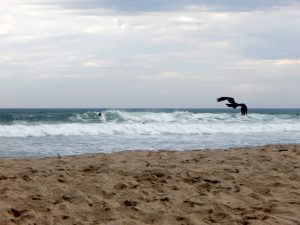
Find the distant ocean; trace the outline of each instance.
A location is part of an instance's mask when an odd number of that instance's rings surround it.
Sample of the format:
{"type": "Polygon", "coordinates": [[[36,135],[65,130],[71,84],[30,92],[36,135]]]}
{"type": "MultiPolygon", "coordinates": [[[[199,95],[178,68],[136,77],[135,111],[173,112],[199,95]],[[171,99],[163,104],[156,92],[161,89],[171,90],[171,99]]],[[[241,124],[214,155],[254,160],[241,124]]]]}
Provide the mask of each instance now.
{"type": "Polygon", "coordinates": [[[124,150],[158,150],[162,149],[185,150],[208,148],[212,149],[270,144],[300,143],[300,109],[250,109],[248,116],[241,116],[239,110],[225,109],[0,109],[0,157],[25,157],[29,156],[38,157],[62,155],[72,155],[86,153],[109,152],[124,150]],[[98,117],[98,112],[102,112],[102,118],[98,117]]]}

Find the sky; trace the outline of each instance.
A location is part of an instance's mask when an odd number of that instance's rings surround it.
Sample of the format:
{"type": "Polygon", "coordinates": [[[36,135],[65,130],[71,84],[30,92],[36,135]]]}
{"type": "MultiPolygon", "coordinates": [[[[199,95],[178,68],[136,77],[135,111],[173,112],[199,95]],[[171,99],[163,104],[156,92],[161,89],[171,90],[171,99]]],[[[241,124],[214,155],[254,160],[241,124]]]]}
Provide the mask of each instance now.
{"type": "Polygon", "coordinates": [[[234,96],[236,101],[245,103],[251,108],[300,108],[300,0],[254,0],[250,1],[230,0],[55,0],[0,0],[0,108],[45,108],[52,107],[66,108],[70,107],[123,108],[133,107],[218,108],[224,105],[216,102],[216,98],[222,96],[234,96]]]}

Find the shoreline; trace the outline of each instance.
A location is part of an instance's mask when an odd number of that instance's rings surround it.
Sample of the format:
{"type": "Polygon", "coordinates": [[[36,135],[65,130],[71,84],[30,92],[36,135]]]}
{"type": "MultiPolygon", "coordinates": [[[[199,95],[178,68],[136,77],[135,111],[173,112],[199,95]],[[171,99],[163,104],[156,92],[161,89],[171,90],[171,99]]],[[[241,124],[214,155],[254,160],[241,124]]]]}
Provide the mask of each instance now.
{"type": "Polygon", "coordinates": [[[96,153],[71,156],[55,157],[16,159],[0,159],[0,224],[110,224],[173,224],[291,224],[300,224],[300,204],[297,200],[300,196],[300,144],[277,144],[261,146],[210,150],[205,149],[201,150],[174,151],[166,150],[155,151],[137,150],[108,153],[96,153]]]}
{"type": "Polygon", "coordinates": [[[284,148],[285,146],[289,147],[290,146],[299,146],[300,148],[300,143],[283,143],[279,144],[275,143],[275,144],[250,145],[245,146],[229,147],[208,148],[190,149],[182,150],[184,149],[157,149],[153,150],[141,149],[129,149],[116,151],[98,152],[89,152],[74,154],[66,155],[60,154],[60,152],[55,156],[48,155],[42,156],[29,156],[7,157],[1,157],[0,155],[0,162],[3,160],[31,160],[52,159],[60,159],[76,157],[95,156],[99,154],[111,155],[114,154],[130,152],[185,152],[206,151],[220,151],[220,152],[233,150],[235,151],[244,150],[248,150],[260,148],[266,148],[275,146],[276,147],[281,146],[284,148]]]}

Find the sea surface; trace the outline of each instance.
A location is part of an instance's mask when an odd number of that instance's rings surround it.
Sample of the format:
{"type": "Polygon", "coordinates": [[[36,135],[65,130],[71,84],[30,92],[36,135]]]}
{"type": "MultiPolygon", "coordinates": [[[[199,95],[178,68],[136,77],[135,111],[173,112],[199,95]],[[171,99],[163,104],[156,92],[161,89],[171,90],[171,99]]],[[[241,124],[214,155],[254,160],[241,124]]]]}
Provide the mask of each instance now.
{"type": "Polygon", "coordinates": [[[241,116],[239,110],[225,109],[0,109],[0,157],[4,158],[27,157],[38,157],[55,156],[59,153],[62,156],[86,153],[109,152],[124,150],[136,150],[140,149],[153,150],[169,149],[176,150],[186,150],[207,148],[212,149],[246,146],[255,146],[267,144],[273,144],[300,143],[300,109],[250,109],[247,116],[241,116]],[[97,116],[102,111],[102,117],[97,116]]]}

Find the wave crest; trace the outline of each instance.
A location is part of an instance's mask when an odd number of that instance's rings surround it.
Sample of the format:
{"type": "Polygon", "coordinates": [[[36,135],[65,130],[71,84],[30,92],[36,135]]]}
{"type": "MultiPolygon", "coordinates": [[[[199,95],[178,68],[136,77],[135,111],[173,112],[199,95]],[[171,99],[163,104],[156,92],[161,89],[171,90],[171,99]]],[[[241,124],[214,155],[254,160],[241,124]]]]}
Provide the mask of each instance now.
{"type": "Polygon", "coordinates": [[[217,123],[213,124],[209,123],[149,123],[145,124],[141,123],[100,123],[90,124],[68,123],[66,124],[52,124],[30,125],[4,125],[0,126],[0,137],[29,137],[31,136],[35,137],[44,136],[59,136],[106,135],[169,135],[167,134],[176,135],[202,135],[222,133],[260,133],[291,132],[300,131],[300,123],[283,123],[279,124],[275,123],[262,124],[258,123],[254,124],[246,123],[241,124],[237,123],[228,124],[222,123],[217,123]]]}

